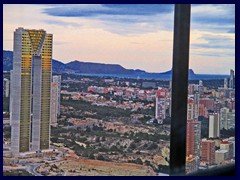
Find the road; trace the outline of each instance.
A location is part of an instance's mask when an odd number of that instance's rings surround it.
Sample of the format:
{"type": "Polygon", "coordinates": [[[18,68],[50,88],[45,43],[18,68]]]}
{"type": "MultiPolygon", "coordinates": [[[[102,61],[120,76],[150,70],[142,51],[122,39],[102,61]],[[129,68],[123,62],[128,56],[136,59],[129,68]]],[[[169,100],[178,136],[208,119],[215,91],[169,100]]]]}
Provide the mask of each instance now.
{"type": "Polygon", "coordinates": [[[43,176],[43,175],[37,172],[36,169],[38,167],[44,164],[42,163],[35,163],[31,164],[27,165],[27,166],[26,170],[30,173],[35,176],[43,176]]]}

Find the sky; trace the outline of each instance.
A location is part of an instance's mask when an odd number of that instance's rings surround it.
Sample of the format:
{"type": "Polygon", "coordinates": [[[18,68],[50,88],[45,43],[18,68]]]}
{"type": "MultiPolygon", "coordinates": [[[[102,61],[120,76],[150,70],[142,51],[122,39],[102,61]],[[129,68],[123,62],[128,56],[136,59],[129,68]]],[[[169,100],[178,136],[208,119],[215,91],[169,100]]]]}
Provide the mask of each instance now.
{"type": "MultiPolygon", "coordinates": [[[[173,38],[174,12],[174,5],[170,4],[61,4],[3,4],[3,46],[4,50],[13,50],[13,32],[19,27],[23,27],[26,29],[43,29],[53,34],[53,58],[65,63],[75,60],[87,62],[92,62],[112,64],[119,64],[128,69],[139,69],[151,72],[162,72],[170,70],[172,66],[173,38]]],[[[189,66],[196,74],[229,74],[231,69],[235,69],[235,5],[227,4],[194,4],[191,8],[190,56],[189,66]]]]}

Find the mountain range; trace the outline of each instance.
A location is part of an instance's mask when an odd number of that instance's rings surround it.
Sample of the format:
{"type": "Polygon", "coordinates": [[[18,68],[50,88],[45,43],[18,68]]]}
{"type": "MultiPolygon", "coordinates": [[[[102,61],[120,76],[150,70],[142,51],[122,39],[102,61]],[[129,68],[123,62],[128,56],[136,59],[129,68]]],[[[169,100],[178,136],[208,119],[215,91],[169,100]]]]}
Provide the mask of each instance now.
{"type": "MultiPolygon", "coordinates": [[[[136,78],[157,79],[170,79],[172,74],[172,70],[160,73],[150,73],[143,70],[137,69],[136,70],[132,69],[127,69],[117,64],[105,64],[101,63],[83,62],[76,60],[72,61],[68,63],[63,63],[57,60],[52,59],[52,71],[55,73],[59,73],[80,74],[90,75],[103,76],[124,77],[132,78],[136,78]]],[[[13,53],[14,52],[10,51],[3,50],[3,71],[8,71],[12,70],[13,66],[13,53]]],[[[189,69],[189,78],[192,79],[198,79],[197,76],[192,69],[189,69]]]]}

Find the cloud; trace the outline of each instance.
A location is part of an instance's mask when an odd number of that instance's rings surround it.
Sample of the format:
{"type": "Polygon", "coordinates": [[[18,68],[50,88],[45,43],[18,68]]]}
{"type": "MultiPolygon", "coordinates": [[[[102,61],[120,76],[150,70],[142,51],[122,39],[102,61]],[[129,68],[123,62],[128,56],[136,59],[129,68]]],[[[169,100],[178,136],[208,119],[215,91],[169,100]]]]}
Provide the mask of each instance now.
{"type": "Polygon", "coordinates": [[[63,26],[71,26],[79,27],[83,26],[78,23],[74,22],[67,22],[60,20],[54,20],[46,19],[42,21],[48,24],[53,24],[63,26]]]}
{"type": "Polygon", "coordinates": [[[234,40],[231,38],[226,36],[212,35],[205,35],[199,39],[206,41],[208,43],[203,43],[193,44],[192,43],[191,48],[199,48],[216,49],[230,49],[234,50],[235,48],[234,40]]]}
{"type": "Polygon", "coordinates": [[[173,11],[173,5],[167,4],[108,4],[98,5],[94,4],[94,5],[90,4],[92,5],[67,5],[59,6],[61,5],[55,6],[57,7],[51,6],[50,8],[46,8],[43,12],[48,14],[49,15],[54,16],[75,17],[95,17],[101,15],[107,15],[114,16],[112,15],[133,16],[146,16],[160,14],[165,13],[169,13],[173,11]]]}
{"type": "MultiPolygon", "coordinates": [[[[55,6],[51,5],[47,8],[44,8],[42,12],[53,17],[73,18],[81,20],[85,19],[98,21],[99,23],[91,24],[96,28],[100,28],[104,30],[115,34],[122,35],[136,35],[153,32],[156,32],[160,30],[173,30],[173,14],[174,6],[170,4],[121,4],[106,4],[102,5],[98,4],[84,5],[78,4],[80,5],[57,5],[55,6]]],[[[62,23],[58,21],[54,22],[53,21],[49,22],[58,25],[66,26],[66,23],[62,23]]]]}
{"type": "Polygon", "coordinates": [[[191,55],[205,56],[212,57],[231,57],[235,55],[233,53],[229,53],[223,52],[217,53],[214,51],[210,52],[191,52],[191,55]]]}
{"type": "MultiPolygon", "coordinates": [[[[74,18],[82,18],[91,20],[98,20],[101,24],[100,28],[110,32],[122,35],[137,34],[141,33],[156,32],[160,30],[167,30],[172,31],[173,27],[174,5],[170,4],[88,4],[66,4],[64,5],[50,5],[46,8],[44,8],[42,12],[50,16],[59,17],[74,18]]],[[[218,4],[220,5],[212,4],[193,4],[191,12],[191,27],[193,30],[197,29],[199,30],[219,32],[228,32],[233,33],[233,29],[235,28],[235,4],[218,4]]],[[[56,24],[61,25],[59,22],[55,22],[56,24]]],[[[64,26],[67,24],[63,23],[61,24],[64,26]]]]}
{"type": "Polygon", "coordinates": [[[206,56],[225,57],[234,57],[235,55],[235,40],[234,36],[231,35],[226,33],[225,34],[221,34],[207,33],[206,32],[202,34],[197,38],[196,38],[194,42],[190,44],[190,50],[191,54],[195,55],[206,56]]]}
{"type": "Polygon", "coordinates": [[[62,46],[60,45],[72,44],[70,42],[60,41],[54,41],[54,45],[59,45],[62,46]]]}
{"type": "Polygon", "coordinates": [[[231,33],[235,34],[235,28],[231,29],[227,32],[229,33],[231,33]]]}
{"type": "Polygon", "coordinates": [[[194,5],[192,6],[191,23],[192,21],[191,28],[193,29],[204,30],[218,32],[227,32],[235,28],[235,5],[233,4],[212,4],[214,5],[208,4],[204,4],[206,5],[194,5]]]}

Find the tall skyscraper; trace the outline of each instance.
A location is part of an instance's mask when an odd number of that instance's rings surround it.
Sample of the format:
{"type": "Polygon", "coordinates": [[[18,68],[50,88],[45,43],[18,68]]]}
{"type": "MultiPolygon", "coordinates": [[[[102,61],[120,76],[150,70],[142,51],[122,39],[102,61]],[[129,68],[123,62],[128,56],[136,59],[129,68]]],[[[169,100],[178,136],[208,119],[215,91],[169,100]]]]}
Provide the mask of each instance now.
{"type": "Polygon", "coordinates": [[[4,78],[3,81],[3,96],[5,97],[9,97],[10,83],[10,81],[6,78],[4,78]]]}
{"type": "Polygon", "coordinates": [[[201,152],[201,161],[207,163],[209,165],[213,165],[215,162],[215,142],[216,141],[212,140],[203,139],[201,143],[202,147],[201,152]]]}
{"type": "Polygon", "coordinates": [[[163,88],[159,89],[158,89],[156,93],[156,105],[155,118],[159,120],[160,121],[161,121],[166,118],[166,101],[167,93],[167,89],[163,88]]]}
{"type": "Polygon", "coordinates": [[[200,96],[198,92],[195,92],[194,95],[194,119],[197,120],[198,120],[199,114],[199,102],[200,96]]]}
{"type": "Polygon", "coordinates": [[[211,113],[213,114],[209,114],[209,138],[215,138],[220,137],[220,122],[219,113],[211,113]]]}
{"type": "Polygon", "coordinates": [[[229,88],[234,88],[235,84],[234,86],[234,70],[231,69],[230,72],[230,77],[229,84],[229,88]]]}
{"type": "Polygon", "coordinates": [[[196,156],[200,157],[200,153],[201,137],[201,122],[199,121],[191,120],[187,120],[187,143],[186,152],[187,156],[193,155],[196,156]]]}
{"type": "Polygon", "coordinates": [[[187,120],[193,120],[194,118],[194,100],[192,98],[188,98],[187,111],[187,120]]]}
{"type": "Polygon", "coordinates": [[[199,88],[199,94],[201,94],[201,96],[204,92],[204,90],[203,81],[201,80],[199,80],[199,85],[198,90],[199,88]]]}
{"type": "Polygon", "coordinates": [[[200,160],[199,162],[200,156],[201,137],[201,123],[200,121],[192,120],[187,120],[187,130],[186,149],[186,171],[187,173],[196,171],[198,168],[200,164],[200,160]]]}
{"type": "Polygon", "coordinates": [[[57,118],[60,114],[60,101],[61,85],[61,76],[59,75],[57,75],[52,77],[52,89],[51,94],[52,92],[51,97],[51,124],[54,125],[57,123],[57,118]]]}
{"type": "Polygon", "coordinates": [[[12,123],[11,134],[11,150],[14,154],[18,154],[19,152],[34,151],[42,149],[49,149],[50,127],[50,106],[51,84],[52,54],[52,35],[43,30],[31,30],[22,28],[18,28],[14,33],[13,69],[11,77],[12,77],[11,93],[12,99],[10,107],[11,107],[11,119],[12,123]]]}
{"type": "Polygon", "coordinates": [[[228,81],[226,77],[224,80],[224,89],[227,89],[228,87],[228,81]]]}

